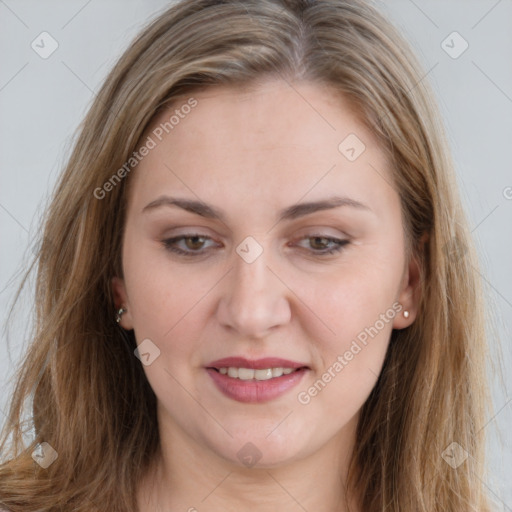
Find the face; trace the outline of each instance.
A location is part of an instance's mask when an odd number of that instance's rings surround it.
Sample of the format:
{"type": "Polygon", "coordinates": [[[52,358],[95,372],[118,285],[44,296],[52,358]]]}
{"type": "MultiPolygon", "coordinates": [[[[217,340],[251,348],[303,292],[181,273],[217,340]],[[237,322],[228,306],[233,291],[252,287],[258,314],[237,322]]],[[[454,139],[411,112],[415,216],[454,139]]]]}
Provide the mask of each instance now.
{"type": "Polygon", "coordinates": [[[381,370],[392,329],[402,329],[414,321],[417,301],[413,300],[418,271],[414,261],[406,261],[400,202],[386,158],[369,131],[357,119],[347,102],[332,89],[315,84],[270,81],[252,90],[218,87],[194,95],[186,109],[187,97],[159,116],[145,135],[144,143],[151,148],[131,175],[122,253],[124,277],[112,279],[117,307],[126,307],[120,326],[134,330],[147,377],[157,397],[161,434],[186,445],[191,452],[241,467],[249,457],[265,468],[305,458],[329,446],[338,449],[352,437],[359,413],[381,370]],[[263,361],[262,368],[303,367],[268,380],[258,380],[281,372],[250,372],[251,362],[265,358],[278,358],[289,361],[263,361]],[[237,373],[222,375],[220,367],[250,367],[237,373]],[[162,128],[178,108],[180,121],[162,128]],[[246,358],[249,362],[237,361],[214,363],[228,357],[246,358]],[[194,211],[192,201],[209,207],[194,211]]]}

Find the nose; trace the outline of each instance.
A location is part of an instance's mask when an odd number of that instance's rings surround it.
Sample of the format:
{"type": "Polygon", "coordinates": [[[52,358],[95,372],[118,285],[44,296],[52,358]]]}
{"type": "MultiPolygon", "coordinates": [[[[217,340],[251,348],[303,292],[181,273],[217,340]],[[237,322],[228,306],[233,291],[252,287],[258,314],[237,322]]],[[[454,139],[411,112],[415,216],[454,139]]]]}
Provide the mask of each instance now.
{"type": "Polygon", "coordinates": [[[291,317],[291,313],[289,301],[291,293],[289,289],[274,269],[269,268],[268,264],[267,251],[263,251],[251,264],[235,253],[233,267],[226,277],[225,284],[218,307],[217,314],[218,319],[222,326],[238,331],[238,336],[252,338],[263,338],[269,331],[289,322],[291,317]]]}

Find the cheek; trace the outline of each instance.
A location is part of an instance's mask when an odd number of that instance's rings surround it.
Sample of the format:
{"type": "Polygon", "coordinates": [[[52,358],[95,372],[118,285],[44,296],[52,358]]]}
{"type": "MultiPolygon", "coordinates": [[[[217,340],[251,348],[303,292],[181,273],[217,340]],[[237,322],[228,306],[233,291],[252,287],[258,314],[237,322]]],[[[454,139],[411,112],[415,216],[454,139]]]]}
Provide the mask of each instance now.
{"type": "Polygon", "coordinates": [[[392,329],[393,320],[396,315],[396,304],[393,300],[392,294],[376,287],[374,282],[365,290],[361,282],[357,283],[356,287],[352,287],[347,281],[343,291],[335,293],[328,302],[329,312],[329,321],[336,334],[325,339],[326,345],[324,353],[329,355],[329,360],[324,361],[326,367],[330,367],[337,361],[342,360],[343,372],[346,376],[351,375],[355,378],[360,378],[364,374],[378,374],[385,354],[392,329]],[[351,371],[346,371],[349,366],[351,371]]]}
{"type": "Polygon", "coordinates": [[[316,342],[321,364],[298,391],[297,401],[311,420],[311,428],[315,425],[314,417],[321,417],[328,410],[330,418],[325,424],[325,428],[332,428],[333,435],[338,425],[346,425],[357,413],[364,404],[375,385],[382,368],[391,335],[393,318],[397,314],[390,301],[386,300],[383,294],[370,287],[365,295],[361,291],[361,282],[357,288],[357,294],[347,281],[343,291],[332,293],[329,300],[324,299],[324,311],[326,322],[336,333],[328,336],[323,329],[323,337],[312,335],[316,342]]]}
{"type": "Polygon", "coordinates": [[[151,364],[143,367],[147,378],[157,397],[166,404],[168,409],[182,410],[194,406],[188,392],[197,397],[195,376],[190,367],[196,363],[199,367],[198,350],[204,327],[204,321],[198,319],[204,317],[208,293],[219,279],[203,272],[199,279],[197,270],[171,262],[163,252],[135,247],[125,265],[125,271],[136,340],[138,344],[147,339],[151,340],[158,348],[159,354],[151,364]]]}
{"type": "Polygon", "coordinates": [[[298,402],[312,408],[328,409],[343,423],[355,414],[366,400],[376,382],[384,361],[392,330],[393,320],[400,312],[400,304],[395,300],[401,274],[401,260],[398,253],[395,258],[387,257],[383,251],[379,257],[374,256],[366,258],[362,256],[340,271],[336,279],[332,280],[325,287],[312,286],[311,303],[315,305],[315,311],[329,331],[322,327],[317,328],[309,334],[316,342],[321,361],[321,368],[317,368],[314,377],[301,390],[302,394],[298,398],[298,402]]]}
{"type": "Polygon", "coordinates": [[[199,349],[199,340],[203,339],[204,321],[199,319],[204,317],[208,294],[219,279],[214,276],[203,272],[198,279],[198,270],[171,262],[164,252],[134,246],[125,265],[125,273],[136,340],[138,345],[148,338],[158,349],[153,349],[158,355],[151,364],[143,367],[147,378],[156,395],[168,404],[178,403],[182,408],[191,406],[189,394],[182,391],[187,390],[196,396],[194,374],[191,370],[191,365],[199,366],[201,353],[199,349]]]}
{"type": "Polygon", "coordinates": [[[204,272],[200,273],[194,265],[179,264],[173,261],[163,248],[155,247],[155,242],[140,244],[127,237],[125,245],[125,273],[130,304],[133,312],[133,321],[139,332],[140,336],[151,337],[160,340],[168,339],[181,324],[189,322],[194,313],[196,307],[215,284],[215,276],[204,272]]]}
{"type": "MultiPolygon", "coordinates": [[[[345,344],[354,338],[365,329],[375,324],[387,311],[391,315],[395,314],[392,307],[396,300],[401,276],[401,262],[398,256],[392,264],[383,258],[369,257],[362,255],[342,268],[321,285],[312,282],[311,292],[307,296],[318,315],[330,329],[332,335],[325,338],[332,340],[329,344],[336,350],[343,349],[345,344]]],[[[391,322],[387,322],[385,326],[389,324],[388,335],[391,331],[391,322]]],[[[379,321],[380,330],[386,330],[379,321]]]]}

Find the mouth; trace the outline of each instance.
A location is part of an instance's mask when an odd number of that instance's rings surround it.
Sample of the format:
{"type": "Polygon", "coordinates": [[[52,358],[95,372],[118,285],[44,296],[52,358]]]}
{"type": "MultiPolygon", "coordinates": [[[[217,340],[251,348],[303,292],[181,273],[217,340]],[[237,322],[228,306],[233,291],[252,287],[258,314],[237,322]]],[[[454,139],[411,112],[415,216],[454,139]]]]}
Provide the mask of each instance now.
{"type": "Polygon", "coordinates": [[[252,361],[242,358],[225,358],[205,367],[206,371],[212,380],[215,388],[228,398],[237,402],[248,403],[259,403],[268,402],[284,396],[301,381],[311,369],[303,364],[276,358],[269,358],[252,361]]]}
{"type": "Polygon", "coordinates": [[[231,367],[207,367],[207,370],[212,370],[231,379],[236,379],[244,381],[266,381],[280,378],[280,377],[310,369],[306,366],[302,366],[297,368],[283,367],[277,367],[256,369],[252,368],[238,367],[229,366],[231,367]]]}
{"type": "Polygon", "coordinates": [[[268,357],[255,360],[251,360],[244,357],[229,357],[210,362],[204,368],[212,380],[215,386],[224,396],[237,402],[252,403],[268,402],[284,395],[301,381],[311,368],[303,363],[276,357],[268,357]]]}

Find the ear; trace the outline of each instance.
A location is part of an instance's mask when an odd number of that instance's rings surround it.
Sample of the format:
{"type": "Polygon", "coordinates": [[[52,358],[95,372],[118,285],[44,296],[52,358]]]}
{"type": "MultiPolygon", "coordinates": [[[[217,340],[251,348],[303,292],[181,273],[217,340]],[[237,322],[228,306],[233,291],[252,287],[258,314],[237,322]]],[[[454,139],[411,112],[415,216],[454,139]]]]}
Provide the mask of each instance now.
{"type": "MultiPolygon", "coordinates": [[[[404,272],[400,292],[397,300],[401,304],[403,308],[395,318],[393,324],[393,328],[398,329],[402,329],[411,325],[416,320],[421,294],[421,278],[419,257],[415,253],[411,258],[404,272]],[[404,311],[408,311],[409,315],[406,319],[404,315],[404,311]]],[[[428,235],[424,234],[420,241],[418,252],[422,255],[425,244],[428,239],[428,235]]]]}
{"type": "Polygon", "coordinates": [[[124,280],[118,277],[114,277],[111,279],[111,283],[114,300],[114,305],[117,312],[120,308],[124,308],[128,311],[122,314],[120,323],[118,324],[122,327],[127,330],[133,329],[133,321],[132,317],[131,310],[125,285],[124,280]]]}

